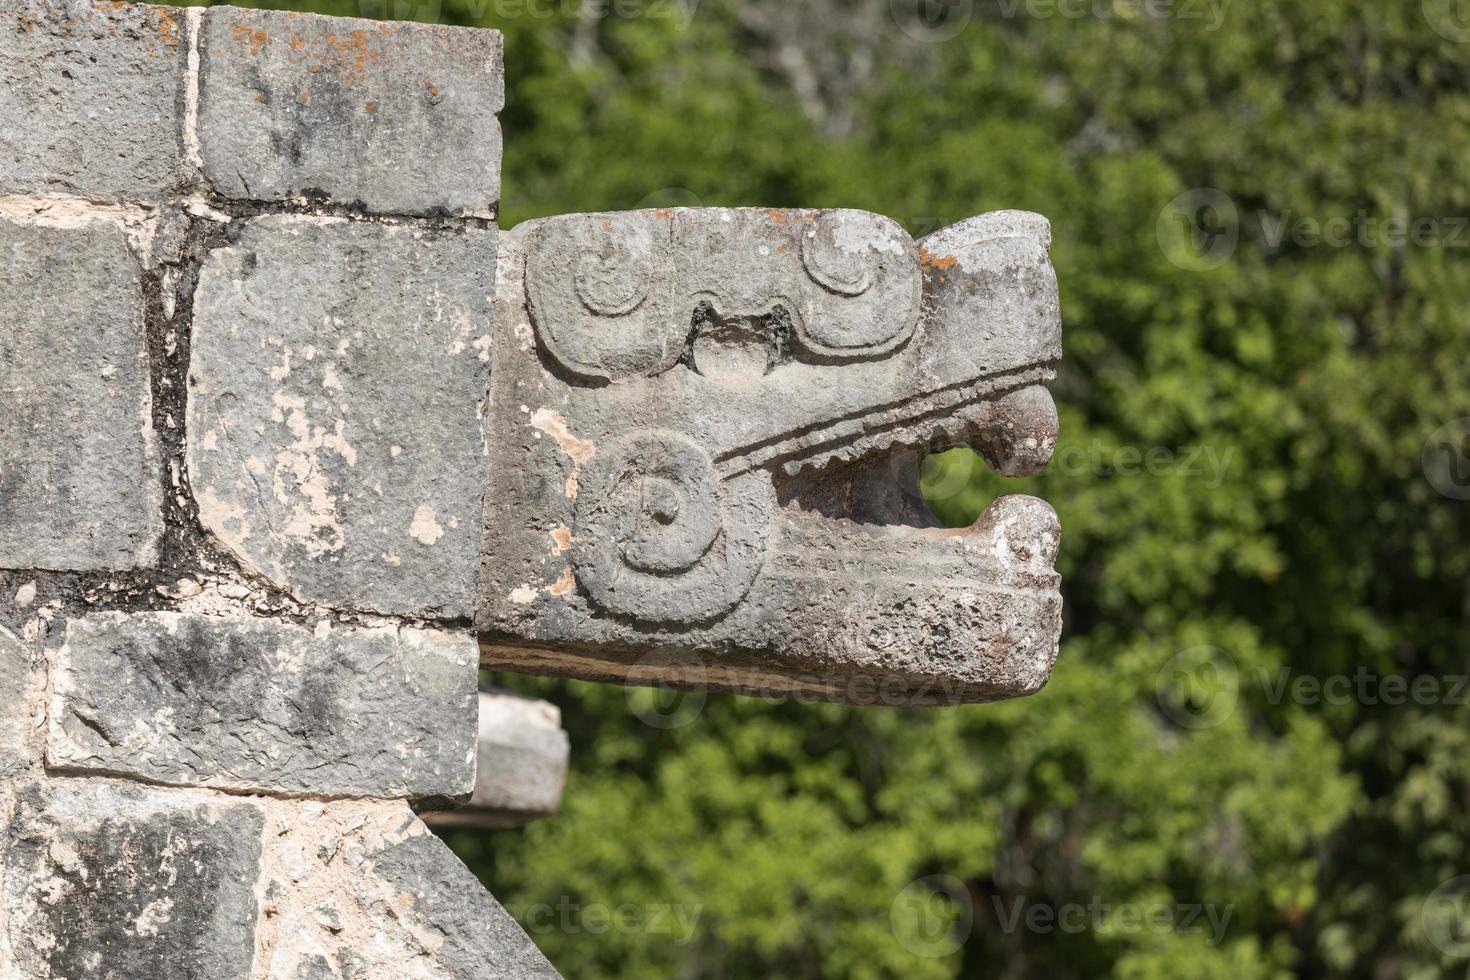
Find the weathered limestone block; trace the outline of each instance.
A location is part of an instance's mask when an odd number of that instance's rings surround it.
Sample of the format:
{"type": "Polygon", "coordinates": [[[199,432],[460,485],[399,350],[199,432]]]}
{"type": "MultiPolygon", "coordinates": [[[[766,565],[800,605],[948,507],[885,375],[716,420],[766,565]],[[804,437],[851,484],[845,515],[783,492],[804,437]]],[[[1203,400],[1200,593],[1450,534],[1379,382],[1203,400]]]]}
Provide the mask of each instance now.
{"type": "Polygon", "coordinates": [[[264,818],[259,804],[96,781],[56,780],[23,785],[14,795],[8,816],[0,811],[0,868],[3,872],[4,935],[0,945],[0,976],[28,980],[78,978],[167,978],[171,980],[246,980],[251,975],[264,818]]]}
{"type": "Polygon", "coordinates": [[[469,871],[405,806],[346,802],[328,804],[272,802],[267,832],[267,872],[261,886],[268,925],[261,936],[262,963],[268,977],[338,980],[524,980],[559,977],[521,929],[469,871]]]}
{"type": "Polygon", "coordinates": [[[184,12],[173,8],[126,3],[93,3],[82,0],[12,0],[0,10],[0,193],[64,193],[99,201],[157,202],[175,190],[184,178],[181,115],[188,46],[184,12]]]}
{"type": "Polygon", "coordinates": [[[427,228],[274,215],[249,221],[235,245],[214,251],[206,260],[197,290],[189,388],[188,465],[202,523],[249,567],[303,600],[341,607],[431,618],[468,618],[472,612],[484,486],[483,409],[487,386],[496,239],[494,230],[432,231],[427,228]]]}
{"type": "Polygon", "coordinates": [[[504,104],[502,38],[499,32],[410,23],[395,23],[218,7],[207,11],[203,26],[198,130],[206,178],[217,191],[231,198],[270,201],[300,197],[321,198],[377,213],[493,215],[498,202],[502,139],[496,114],[504,104]]]}
{"type": "Polygon", "coordinates": [[[560,711],[552,704],[506,692],[482,691],[479,696],[478,766],[474,793],[469,803],[459,809],[427,815],[426,820],[434,826],[500,829],[520,826],[558,812],[568,772],[569,740],[560,723],[560,711]]]}
{"type": "Polygon", "coordinates": [[[556,217],[522,224],[504,238],[500,266],[489,432],[489,488],[478,625],[485,665],[585,677],[868,703],[919,704],[984,701],[1032,693],[1044,684],[1056,656],[1062,604],[1053,562],[1060,539],[1055,513],[1038,499],[1003,496],[968,529],[944,530],[924,506],[917,476],[925,452],[970,443],[1002,474],[1025,475],[1044,468],[1055,445],[1056,413],[1047,389],[1061,354],[1059,307],[1045,218],[1011,211],[976,217],[914,243],[896,223],[868,212],[677,209],[556,217]]]}
{"type": "Polygon", "coordinates": [[[167,784],[291,794],[464,800],[473,790],[477,666],[473,641],[458,635],[402,628],[342,629],[323,623],[314,630],[275,621],[205,617],[173,613],[139,614],[101,613],[66,624],[65,643],[56,656],[47,745],[48,764],[65,770],[125,774],[167,784]]]}
{"type": "Polygon", "coordinates": [[[32,746],[32,696],[33,676],[31,650],[16,636],[0,625],[0,780],[16,776],[35,761],[32,746]]]}
{"type": "Polygon", "coordinates": [[[162,527],[162,476],[152,428],[142,272],[120,220],[68,212],[39,221],[10,217],[0,208],[0,382],[0,567],[87,571],[127,569],[151,564],[162,527]]]}

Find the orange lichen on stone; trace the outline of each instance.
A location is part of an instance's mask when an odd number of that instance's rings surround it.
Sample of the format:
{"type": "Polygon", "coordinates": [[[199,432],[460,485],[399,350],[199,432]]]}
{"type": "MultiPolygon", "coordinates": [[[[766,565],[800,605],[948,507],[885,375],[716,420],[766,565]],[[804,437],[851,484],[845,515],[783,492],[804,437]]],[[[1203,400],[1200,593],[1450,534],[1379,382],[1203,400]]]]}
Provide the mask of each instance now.
{"type": "Polygon", "coordinates": [[[925,272],[932,273],[950,269],[958,263],[957,257],[951,256],[936,256],[920,245],[918,251],[921,266],[925,272]]]}
{"type": "Polygon", "coordinates": [[[375,113],[378,107],[376,102],[367,102],[365,105],[366,112],[370,113],[375,113]]]}
{"type": "Polygon", "coordinates": [[[177,47],[180,34],[177,12],[169,8],[155,8],[157,19],[156,29],[163,43],[171,47],[177,47]]]}
{"type": "Polygon", "coordinates": [[[431,97],[437,98],[441,93],[440,88],[432,81],[426,82],[426,87],[431,97]]]}
{"type": "Polygon", "coordinates": [[[767,213],[775,222],[782,224],[786,223],[787,219],[787,211],[783,209],[770,209],[767,213]]]}
{"type": "Polygon", "coordinates": [[[367,31],[359,29],[351,32],[344,38],[331,34],[325,35],[329,50],[335,57],[332,63],[332,67],[345,69],[361,77],[366,76],[370,66],[376,66],[381,59],[380,53],[370,47],[367,31]]]}
{"type": "Polygon", "coordinates": [[[257,56],[271,43],[271,38],[262,30],[250,28],[249,26],[241,24],[235,26],[232,30],[232,35],[237,44],[248,46],[252,57],[257,56]]]}

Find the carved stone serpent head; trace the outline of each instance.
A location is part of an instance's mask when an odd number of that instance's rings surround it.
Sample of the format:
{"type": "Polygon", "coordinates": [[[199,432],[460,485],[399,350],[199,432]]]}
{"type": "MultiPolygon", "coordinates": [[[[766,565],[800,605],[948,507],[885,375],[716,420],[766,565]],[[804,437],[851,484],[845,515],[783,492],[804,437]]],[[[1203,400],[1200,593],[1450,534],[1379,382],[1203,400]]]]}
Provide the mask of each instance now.
{"type": "Polygon", "coordinates": [[[1061,603],[1053,565],[1060,534],[1052,508],[1030,497],[1002,496],[969,528],[944,530],[930,514],[919,491],[919,464],[929,451],[971,444],[1002,474],[1023,476],[1044,467],[1054,447],[1057,415],[1046,387],[1060,357],[1060,321],[1045,218],[1015,211],[978,216],[915,242],[890,218],[853,210],[676,209],[562,216],[521,224],[501,240],[488,427],[489,477],[477,623],[486,665],[581,676],[867,703],[946,703],[990,700],[1030,693],[1044,684],[1056,655],[1061,603]]]}

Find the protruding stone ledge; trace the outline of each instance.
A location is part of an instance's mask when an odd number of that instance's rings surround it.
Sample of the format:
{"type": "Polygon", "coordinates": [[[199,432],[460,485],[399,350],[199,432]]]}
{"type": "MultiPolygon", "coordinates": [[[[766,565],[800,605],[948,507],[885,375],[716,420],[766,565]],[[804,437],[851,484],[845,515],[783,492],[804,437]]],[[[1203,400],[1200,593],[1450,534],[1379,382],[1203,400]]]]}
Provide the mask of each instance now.
{"type": "Polygon", "coordinates": [[[482,691],[479,696],[478,764],[475,791],[469,803],[456,810],[428,814],[425,818],[431,826],[502,829],[520,826],[555,814],[559,809],[567,777],[570,741],[561,726],[559,708],[547,702],[499,691],[482,691]]]}
{"type": "Polygon", "coordinates": [[[170,613],[134,614],[103,613],[67,623],[65,644],[56,656],[47,745],[47,764],[60,770],[132,776],[163,784],[292,795],[464,800],[474,787],[474,719],[477,670],[475,645],[468,637],[403,628],[342,629],[323,623],[314,630],[277,621],[204,617],[170,613]]]}
{"type": "Polygon", "coordinates": [[[162,528],[162,477],[153,434],[142,264],[133,251],[122,218],[57,207],[62,211],[31,222],[0,212],[0,402],[0,568],[76,571],[122,570],[151,564],[162,528]]]}
{"type": "Polygon", "coordinates": [[[0,7],[0,147],[0,193],[68,193],[98,201],[156,202],[176,192],[185,181],[179,107],[188,58],[186,12],[174,8],[127,3],[92,3],[85,0],[19,0],[0,7]]]}
{"type": "Polygon", "coordinates": [[[421,227],[282,215],[249,220],[234,245],[210,253],[197,288],[189,388],[188,465],[202,523],[250,568],[304,601],[382,613],[441,619],[467,619],[473,610],[484,489],[483,406],[487,391],[496,233],[492,230],[431,231],[421,227]]]}
{"type": "Polygon", "coordinates": [[[153,977],[245,980],[252,975],[264,815],[259,804],[96,781],[52,780],[19,786],[8,809],[0,804],[0,864],[4,935],[0,937],[0,977],[13,978],[153,977]]]}
{"type": "Polygon", "coordinates": [[[299,197],[320,198],[382,214],[445,214],[493,217],[498,201],[502,138],[496,115],[504,103],[502,36],[496,31],[218,7],[206,12],[201,39],[198,134],[205,176],[218,192],[230,198],[272,201],[299,197]]]}

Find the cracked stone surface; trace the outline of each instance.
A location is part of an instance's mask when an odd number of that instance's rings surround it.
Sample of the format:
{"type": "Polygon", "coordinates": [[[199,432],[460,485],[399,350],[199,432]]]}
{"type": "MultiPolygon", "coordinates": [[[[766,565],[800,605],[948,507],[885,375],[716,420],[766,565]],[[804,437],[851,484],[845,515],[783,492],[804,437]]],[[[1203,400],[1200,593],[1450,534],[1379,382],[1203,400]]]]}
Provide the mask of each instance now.
{"type": "Polygon", "coordinates": [[[70,978],[168,978],[172,980],[245,980],[251,975],[257,908],[255,894],[262,848],[263,812],[259,805],[101,782],[53,781],[18,786],[6,812],[0,809],[0,859],[3,863],[4,942],[0,942],[0,976],[36,980],[70,978]]]}
{"type": "Polygon", "coordinates": [[[57,655],[47,746],[48,764],[69,770],[131,775],[166,784],[297,794],[464,800],[474,788],[476,650],[469,637],[405,628],[342,629],[323,624],[314,630],[275,621],[221,618],[172,613],[138,614],[101,613],[67,623],[64,644],[57,655]]]}
{"type": "Polygon", "coordinates": [[[184,11],[160,6],[92,3],[81,0],[19,0],[0,7],[0,153],[0,193],[68,193],[96,200],[156,202],[183,182],[180,106],[188,47],[184,11]]]}
{"type": "Polygon", "coordinates": [[[302,196],[355,205],[373,213],[493,215],[498,202],[502,138],[496,115],[504,101],[501,34],[495,31],[217,7],[206,12],[202,36],[199,131],[205,176],[216,189],[230,198],[273,201],[302,196]]]}
{"type": "Polygon", "coordinates": [[[145,336],[142,268],[119,221],[76,216],[48,224],[0,218],[0,394],[0,568],[90,571],[127,569],[151,564],[162,527],[162,476],[151,423],[148,354],[145,336]]]}
{"type": "Polygon", "coordinates": [[[205,262],[197,292],[189,384],[188,465],[202,523],[249,567],[302,600],[383,613],[447,619],[470,617],[473,607],[484,487],[482,415],[487,386],[496,235],[493,230],[440,231],[339,220],[276,216],[250,220],[234,245],[214,251],[205,262]]]}

